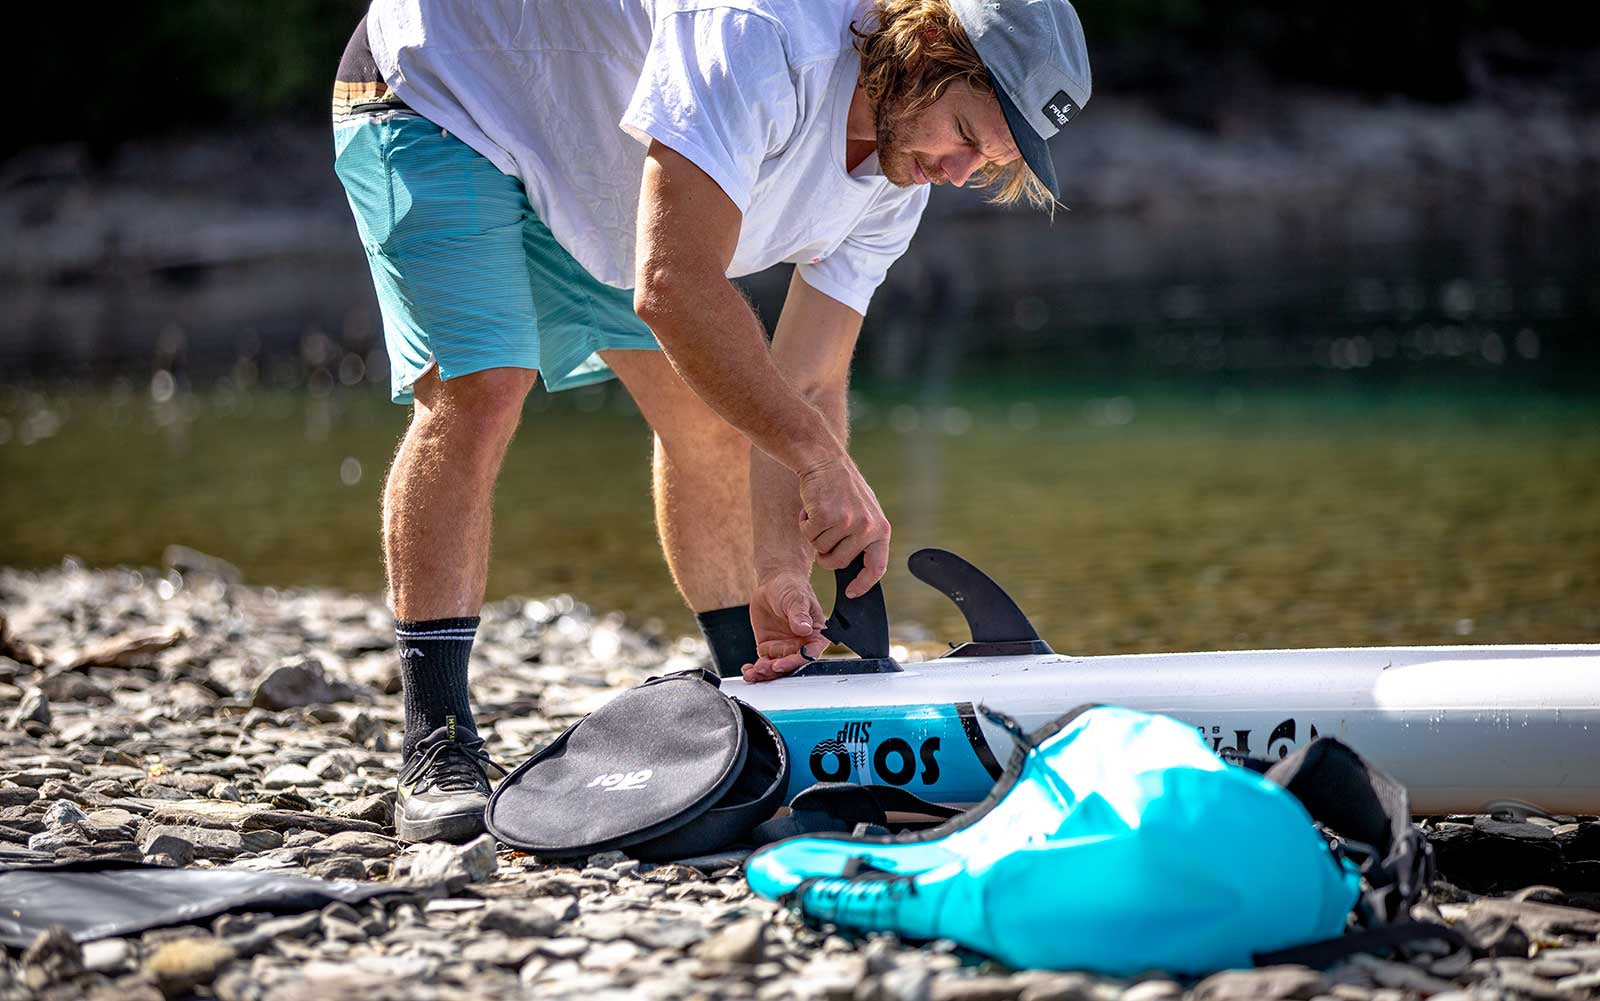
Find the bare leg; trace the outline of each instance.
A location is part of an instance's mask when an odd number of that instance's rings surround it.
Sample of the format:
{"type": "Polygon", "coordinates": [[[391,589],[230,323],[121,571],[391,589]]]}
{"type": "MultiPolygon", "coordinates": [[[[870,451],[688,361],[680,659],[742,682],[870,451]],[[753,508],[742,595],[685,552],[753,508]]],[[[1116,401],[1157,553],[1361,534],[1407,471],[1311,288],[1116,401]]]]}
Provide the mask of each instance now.
{"type": "Polygon", "coordinates": [[[383,500],[383,538],[386,569],[396,619],[421,620],[478,615],[485,593],[490,544],[492,492],[508,445],[520,419],[523,401],[537,378],[537,371],[501,367],[442,382],[434,369],[415,384],[413,416],[389,470],[383,500]]]}
{"type": "Polygon", "coordinates": [[[690,609],[699,612],[748,604],[754,585],[749,485],[749,441],[693,394],[660,351],[603,351],[603,357],[621,379],[655,433],[653,465],[653,492],[658,533],[671,574],[690,609]]]}

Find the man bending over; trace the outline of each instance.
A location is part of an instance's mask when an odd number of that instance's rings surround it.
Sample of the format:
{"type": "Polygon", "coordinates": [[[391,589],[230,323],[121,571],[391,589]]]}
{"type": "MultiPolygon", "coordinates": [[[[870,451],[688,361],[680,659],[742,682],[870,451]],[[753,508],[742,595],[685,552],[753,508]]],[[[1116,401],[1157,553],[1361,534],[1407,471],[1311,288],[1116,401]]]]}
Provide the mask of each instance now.
{"type": "MultiPolygon", "coordinates": [[[[334,91],[336,170],[347,191],[379,297],[396,401],[414,408],[383,492],[383,545],[402,665],[406,723],[396,829],[403,839],[466,839],[480,832],[489,785],[468,699],[467,663],[486,586],[493,488],[528,392],[541,372],[551,392],[619,376],[655,433],[653,480],[658,531],[672,577],[705,631],[718,671],[762,682],[790,672],[822,647],[823,610],[808,581],[813,563],[839,569],[864,553],[865,568],[846,590],[858,596],[886,570],[891,526],[847,450],[846,389],[850,358],[870,297],[916,231],[930,184],[988,185],[997,201],[1051,207],[1058,188],[1045,142],[1089,99],[1090,73],[1080,23],[1066,0],[375,0],[347,47],[334,91]],[[753,309],[729,279],[785,261],[797,265],[770,347],[753,309]]],[[[584,483],[549,483],[549,490],[584,490],[584,483]]]]}

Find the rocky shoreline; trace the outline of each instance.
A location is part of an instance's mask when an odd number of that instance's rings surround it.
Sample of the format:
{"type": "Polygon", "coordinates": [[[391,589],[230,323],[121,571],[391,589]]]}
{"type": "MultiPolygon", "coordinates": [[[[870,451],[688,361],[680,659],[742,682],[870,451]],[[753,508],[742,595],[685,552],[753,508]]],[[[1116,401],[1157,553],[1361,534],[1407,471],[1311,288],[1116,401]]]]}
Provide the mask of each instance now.
{"type": "MultiPolygon", "coordinates": [[[[1600,994],[1600,822],[1592,818],[1436,818],[1428,823],[1447,880],[1436,893],[1436,913],[1487,948],[1489,957],[1436,953],[1405,965],[1361,956],[1325,972],[1295,966],[1227,972],[1193,983],[1154,973],[1126,980],[1079,974],[1004,971],[945,942],[911,946],[888,936],[850,937],[806,926],[782,909],[752,896],[736,868],[710,872],[680,865],[646,866],[611,852],[579,866],[544,865],[483,839],[465,846],[403,846],[389,832],[402,709],[389,614],[379,599],[337,592],[243,587],[227,565],[175,549],[165,570],[90,570],[71,561],[46,572],[0,571],[0,863],[111,859],[391,882],[407,892],[285,917],[243,913],[79,946],[58,931],[0,957],[0,998],[221,998],[233,1001],[291,1001],[338,996],[484,999],[533,996],[847,999],[851,1001],[1226,1001],[1245,997],[1398,1001],[1414,997],[1579,1000],[1600,994]]],[[[481,730],[496,761],[519,763],[569,722],[649,675],[698,664],[704,645],[645,634],[568,596],[498,601],[485,608],[472,673],[481,730]]]]}

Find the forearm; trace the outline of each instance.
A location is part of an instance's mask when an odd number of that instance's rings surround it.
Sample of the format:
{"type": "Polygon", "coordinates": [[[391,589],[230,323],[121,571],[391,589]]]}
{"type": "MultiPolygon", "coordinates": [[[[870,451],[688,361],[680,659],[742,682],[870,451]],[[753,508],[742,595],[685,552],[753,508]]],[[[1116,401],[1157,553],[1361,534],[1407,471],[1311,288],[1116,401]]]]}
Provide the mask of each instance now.
{"type": "MultiPolygon", "coordinates": [[[[808,577],[817,553],[801,529],[800,520],[802,509],[798,476],[757,449],[751,452],[750,482],[757,580],[764,580],[787,573],[808,577]]],[[[817,394],[814,402],[833,433],[842,444],[848,442],[848,423],[845,391],[840,387],[817,394]]]]}
{"type": "Polygon", "coordinates": [[[725,277],[694,276],[699,280],[658,274],[640,285],[635,307],[646,320],[676,370],[695,393],[791,477],[840,457],[845,451],[826,419],[784,377],[772,360],[758,318],[747,301],[725,277]]]}
{"type": "MultiPolygon", "coordinates": [[[[850,362],[861,325],[861,316],[807,285],[797,272],[792,278],[773,340],[772,360],[784,379],[814,406],[841,447],[848,443],[847,391],[850,362]]],[[[751,470],[752,515],[758,582],[789,571],[808,577],[818,553],[800,523],[802,507],[798,477],[769,458],[752,451],[751,470]]]]}
{"type": "Polygon", "coordinates": [[[741,214],[721,189],[696,165],[661,143],[650,144],[641,187],[634,311],[650,326],[675,369],[698,397],[763,451],[794,473],[810,473],[849,458],[819,413],[783,378],[772,359],[757,314],[725,275],[738,242],[741,214]]]}

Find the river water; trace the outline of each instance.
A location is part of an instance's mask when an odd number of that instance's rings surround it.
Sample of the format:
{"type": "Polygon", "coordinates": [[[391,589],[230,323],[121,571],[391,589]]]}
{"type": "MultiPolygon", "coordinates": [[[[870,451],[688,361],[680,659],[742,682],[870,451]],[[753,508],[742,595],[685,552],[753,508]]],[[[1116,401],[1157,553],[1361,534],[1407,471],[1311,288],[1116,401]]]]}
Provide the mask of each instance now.
{"type": "MultiPolygon", "coordinates": [[[[1057,649],[1088,652],[1369,643],[1600,641],[1600,245],[1585,214],[1399,210],[1369,205],[1333,216],[1218,208],[1175,221],[1087,212],[1024,228],[1003,214],[954,215],[909,254],[875,302],[856,369],[854,449],[895,524],[896,568],[886,582],[898,637],[931,643],[964,638],[955,609],[899,569],[913,548],[938,544],[967,556],[1008,586],[1057,649]]],[[[8,289],[0,399],[0,564],[43,565],[73,554],[95,564],[158,565],[164,546],[179,542],[235,562],[252,583],[381,589],[376,498],[405,411],[384,402],[386,376],[362,261],[341,245],[324,254],[225,267],[172,268],[136,279],[100,276],[8,289]]],[[[491,597],[564,592],[674,633],[689,628],[654,543],[648,492],[648,432],[615,386],[533,399],[498,492],[491,597]]],[[[771,273],[748,283],[769,317],[785,276],[771,273]]]]}

